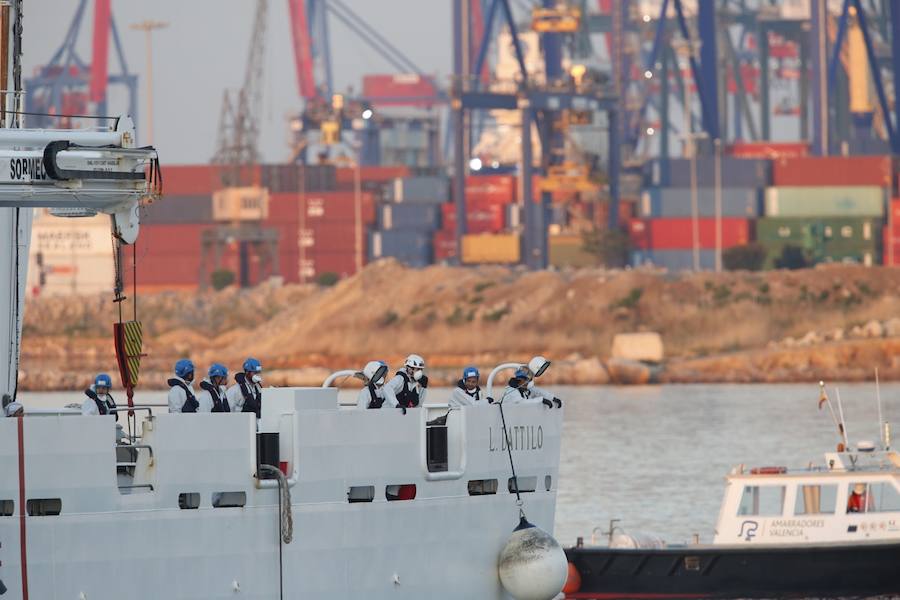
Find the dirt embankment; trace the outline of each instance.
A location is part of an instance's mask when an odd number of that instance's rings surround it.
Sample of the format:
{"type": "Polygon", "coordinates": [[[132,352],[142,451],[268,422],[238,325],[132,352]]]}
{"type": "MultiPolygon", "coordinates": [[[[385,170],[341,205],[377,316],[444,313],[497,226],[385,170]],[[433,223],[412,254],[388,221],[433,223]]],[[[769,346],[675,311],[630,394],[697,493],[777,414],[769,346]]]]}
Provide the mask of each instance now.
{"type": "MultiPolygon", "coordinates": [[[[884,378],[900,378],[900,321],[900,278],[900,270],[836,266],[789,272],[668,275],[649,271],[616,271],[528,272],[504,267],[407,269],[392,261],[382,261],[328,289],[311,286],[268,287],[198,294],[160,293],[139,297],[138,316],[145,328],[144,385],[161,387],[174,360],[189,355],[203,371],[214,360],[236,369],[248,354],[262,359],[270,382],[278,384],[318,384],[332,368],[359,368],[368,360],[381,357],[395,367],[410,351],[426,355],[434,378],[449,383],[461,366],[472,363],[485,367],[507,359],[523,360],[539,352],[555,360],[547,376],[556,382],[604,383],[609,379],[605,366],[613,337],[617,332],[658,331],[664,339],[667,360],[659,378],[663,381],[797,381],[866,378],[877,365],[884,378]]],[[[85,385],[94,372],[116,370],[110,331],[119,311],[108,296],[30,299],[26,309],[20,383],[23,389],[72,389],[85,385]]]]}

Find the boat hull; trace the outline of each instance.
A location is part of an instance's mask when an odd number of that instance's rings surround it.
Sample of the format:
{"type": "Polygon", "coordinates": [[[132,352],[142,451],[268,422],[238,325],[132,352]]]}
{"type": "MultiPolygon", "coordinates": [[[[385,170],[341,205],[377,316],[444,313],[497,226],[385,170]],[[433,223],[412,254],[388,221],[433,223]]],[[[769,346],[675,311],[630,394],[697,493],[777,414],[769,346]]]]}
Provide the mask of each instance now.
{"type": "Polygon", "coordinates": [[[745,547],[691,547],[654,549],[569,548],[566,555],[579,573],[582,584],[577,592],[567,594],[567,598],[589,599],[734,598],[812,597],[819,598],[900,594],[900,543],[878,543],[878,544],[745,547]]]}

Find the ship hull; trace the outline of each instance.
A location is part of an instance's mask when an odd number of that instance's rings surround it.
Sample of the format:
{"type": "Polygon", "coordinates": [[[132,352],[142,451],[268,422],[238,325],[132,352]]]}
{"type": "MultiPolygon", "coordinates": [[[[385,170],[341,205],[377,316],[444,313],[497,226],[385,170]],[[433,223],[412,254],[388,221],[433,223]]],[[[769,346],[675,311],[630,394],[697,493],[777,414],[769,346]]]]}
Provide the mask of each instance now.
{"type": "Polygon", "coordinates": [[[657,549],[570,548],[566,556],[579,572],[581,583],[578,592],[567,594],[567,598],[580,599],[747,598],[815,597],[820,598],[857,597],[900,594],[900,542],[846,545],[818,545],[783,547],[774,546],[747,548],[709,546],[657,549]]]}
{"type": "MultiPolygon", "coordinates": [[[[280,541],[279,493],[273,482],[256,479],[257,427],[252,414],[157,415],[142,422],[142,445],[133,461],[116,451],[112,419],[76,416],[34,416],[0,421],[0,579],[7,589],[1,600],[83,598],[94,600],[209,599],[338,598],[400,599],[505,598],[497,573],[497,558],[520,518],[515,495],[509,491],[509,461],[498,408],[486,407],[450,412],[442,468],[435,468],[431,423],[446,407],[390,411],[338,410],[335,389],[265,389],[260,432],[279,432],[280,463],[288,474],[293,532],[291,543],[280,541]],[[221,506],[224,495],[238,498],[237,505],[221,506]]],[[[529,489],[522,497],[530,521],[551,533],[556,501],[561,412],[537,407],[507,407],[506,416],[517,474],[529,489]]]]}

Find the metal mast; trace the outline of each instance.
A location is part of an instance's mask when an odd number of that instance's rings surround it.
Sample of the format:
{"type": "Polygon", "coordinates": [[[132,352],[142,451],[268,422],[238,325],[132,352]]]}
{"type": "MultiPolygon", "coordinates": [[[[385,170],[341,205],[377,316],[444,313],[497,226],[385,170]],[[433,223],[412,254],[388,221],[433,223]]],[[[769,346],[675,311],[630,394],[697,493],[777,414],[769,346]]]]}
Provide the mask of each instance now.
{"type": "Polygon", "coordinates": [[[225,90],[220,117],[217,150],[212,162],[226,166],[222,173],[223,184],[229,186],[253,183],[244,179],[243,168],[259,162],[258,138],[259,134],[259,108],[261,104],[268,0],[257,0],[255,15],[247,63],[242,87],[236,93],[225,90]]]}

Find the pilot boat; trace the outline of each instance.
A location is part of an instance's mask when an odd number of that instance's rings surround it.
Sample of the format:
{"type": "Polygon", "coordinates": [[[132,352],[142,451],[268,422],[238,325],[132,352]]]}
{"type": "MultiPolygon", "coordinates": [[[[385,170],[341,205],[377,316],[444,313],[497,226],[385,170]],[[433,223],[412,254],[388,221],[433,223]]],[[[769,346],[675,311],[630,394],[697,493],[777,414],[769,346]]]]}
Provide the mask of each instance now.
{"type": "Polygon", "coordinates": [[[890,449],[888,425],[884,422],[882,447],[866,441],[849,448],[842,419],[835,421],[843,438],[836,451],[825,453],[823,463],[793,470],[782,466],[747,468],[738,465],[728,475],[712,544],[673,544],[617,533],[611,525],[608,547],[581,544],[566,550],[570,565],[565,597],[587,599],[634,598],[701,598],[854,597],[900,594],[900,454],[890,449]]]}
{"type": "MultiPolygon", "coordinates": [[[[264,389],[261,413],[173,415],[132,403],[131,394],[137,375],[139,322],[116,323],[116,345],[120,374],[129,393],[129,404],[117,410],[126,417],[127,435],[119,436],[113,418],[83,416],[72,410],[26,410],[24,416],[0,419],[0,597],[21,600],[205,599],[344,598],[392,599],[451,598],[505,599],[538,600],[556,595],[565,580],[566,561],[552,537],[558,478],[562,411],[535,406],[493,406],[453,409],[441,404],[407,410],[360,410],[340,406],[336,387],[264,389]]],[[[19,107],[22,0],[4,4],[3,39],[13,60],[0,66],[4,92],[0,100],[0,279],[10,282],[0,304],[8,318],[0,320],[0,390],[15,396],[32,207],[44,207],[63,218],[108,213],[117,244],[132,244],[138,236],[141,204],[158,189],[156,149],[136,147],[133,122],[125,116],[98,130],[29,130],[21,127],[19,107]]]]}

